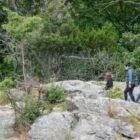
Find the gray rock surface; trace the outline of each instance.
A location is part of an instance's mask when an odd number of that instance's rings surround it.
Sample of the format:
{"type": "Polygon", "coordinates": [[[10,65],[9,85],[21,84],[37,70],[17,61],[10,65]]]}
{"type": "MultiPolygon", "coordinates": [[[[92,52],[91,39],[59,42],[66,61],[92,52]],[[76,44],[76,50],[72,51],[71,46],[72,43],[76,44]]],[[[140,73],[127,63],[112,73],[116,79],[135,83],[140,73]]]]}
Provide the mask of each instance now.
{"type": "Polygon", "coordinates": [[[0,106],[0,140],[5,140],[9,137],[13,135],[14,132],[12,127],[14,123],[15,120],[14,115],[13,109],[12,109],[10,105],[6,105],[4,106],[0,106]]]}
{"type": "MultiPolygon", "coordinates": [[[[29,134],[32,140],[127,140],[131,139],[140,140],[140,130],[136,131],[134,124],[130,121],[127,121],[127,118],[132,117],[140,117],[140,104],[129,101],[125,101],[121,99],[111,99],[104,97],[102,93],[105,82],[98,82],[92,81],[86,82],[78,80],[72,80],[68,81],[63,81],[55,83],[56,85],[61,86],[67,91],[68,95],[66,99],[66,105],[69,111],[65,112],[60,112],[56,109],[53,109],[53,112],[44,114],[44,115],[39,117],[32,125],[29,134]]],[[[10,105],[0,106],[0,140],[7,140],[7,137],[12,136],[13,132],[12,126],[14,123],[14,113],[10,105]]],[[[125,83],[114,82],[114,84],[124,89],[125,83]]],[[[134,92],[135,98],[140,91],[139,88],[135,88],[134,92]]],[[[21,109],[25,107],[24,106],[21,101],[16,103],[21,109]]],[[[13,94],[18,96],[19,91],[14,91],[13,94]]],[[[20,98],[24,96],[24,92],[16,98],[20,98]]],[[[44,86],[48,88],[52,85],[50,84],[44,86]]],[[[138,119],[136,123],[139,123],[138,119]]],[[[9,140],[13,140],[14,139],[8,139],[9,140]]],[[[19,139],[15,138],[17,140],[21,140],[19,139]]]]}
{"type": "Polygon", "coordinates": [[[69,132],[73,124],[74,118],[73,120],[73,115],[70,113],[66,112],[64,113],[54,112],[47,115],[43,116],[36,120],[34,124],[33,124],[29,133],[30,137],[31,135],[32,140],[65,140],[65,139],[69,134],[69,132]]]}
{"type": "MultiPolygon", "coordinates": [[[[78,95],[82,95],[87,98],[98,98],[96,97],[100,95],[98,93],[101,89],[102,91],[102,86],[100,85],[95,84],[95,81],[83,82],[85,81],[75,80],[70,80],[68,81],[62,81],[55,83],[55,84],[64,88],[69,94],[74,96],[78,95]]],[[[50,84],[48,84],[44,87],[48,88],[52,85],[50,84]]]]}
{"type": "Polygon", "coordinates": [[[116,111],[116,116],[127,116],[132,114],[130,113],[134,113],[138,115],[140,114],[140,108],[139,104],[137,104],[135,103],[117,99],[118,100],[114,99],[111,99],[102,97],[98,97],[97,99],[84,98],[83,96],[74,96],[73,98],[69,97],[66,99],[67,107],[68,105],[68,110],[72,111],[73,110],[77,110],[81,111],[92,112],[104,115],[107,115],[109,107],[110,106],[114,107],[114,108],[116,111]]]}
{"type": "MultiPolygon", "coordinates": [[[[134,126],[130,122],[124,121],[126,119],[120,119],[131,116],[135,114],[135,115],[139,116],[140,112],[140,105],[129,101],[125,101],[120,99],[110,99],[99,94],[103,89],[105,82],[100,83],[93,81],[85,82],[78,80],[71,80],[69,81],[63,81],[55,83],[56,85],[61,86],[67,91],[69,96],[67,97],[66,102],[67,108],[70,113],[67,112],[67,117],[63,117],[64,113],[56,112],[52,112],[51,114],[41,117],[33,124],[29,133],[32,139],[33,140],[90,140],[125,140],[137,138],[139,137],[139,133],[135,131],[134,126]],[[65,119],[69,117],[71,119],[65,119]]],[[[114,82],[114,85],[121,87],[123,90],[125,87],[125,83],[114,82]]],[[[49,88],[52,84],[49,84],[45,87],[49,88]]],[[[138,92],[136,88],[134,93],[138,92]]]]}

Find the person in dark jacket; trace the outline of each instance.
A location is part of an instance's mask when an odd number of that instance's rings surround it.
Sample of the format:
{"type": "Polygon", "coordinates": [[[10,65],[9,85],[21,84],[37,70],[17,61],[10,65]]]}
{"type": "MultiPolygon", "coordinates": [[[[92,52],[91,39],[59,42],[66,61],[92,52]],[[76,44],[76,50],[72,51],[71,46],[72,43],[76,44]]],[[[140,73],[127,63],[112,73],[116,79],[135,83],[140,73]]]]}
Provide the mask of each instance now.
{"type": "Polygon", "coordinates": [[[110,72],[106,72],[105,74],[106,84],[105,89],[108,90],[113,87],[113,82],[112,73],[110,72]]]}
{"type": "Polygon", "coordinates": [[[125,66],[125,68],[127,72],[126,79],[127,77],[126,83],[126,87],[124,91],[124,98],[127,102],[128,96],[128,92],[129,94],[129,95],[131,98],[131,100],[135,102],[135,99],[133,95],[133,91],[135,86],[135,76],[134,71],[131,67],[131,64],[129,63],[128,62],[125,66]]]}

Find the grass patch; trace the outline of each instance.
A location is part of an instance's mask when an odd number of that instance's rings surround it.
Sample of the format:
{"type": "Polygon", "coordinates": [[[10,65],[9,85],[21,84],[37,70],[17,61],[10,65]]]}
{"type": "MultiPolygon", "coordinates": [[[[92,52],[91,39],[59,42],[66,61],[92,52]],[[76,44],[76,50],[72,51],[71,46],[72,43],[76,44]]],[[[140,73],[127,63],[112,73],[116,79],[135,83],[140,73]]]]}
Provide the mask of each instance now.
{"type": "Polygon", "coordinates": [[[123,92],[121,88],[117,86],[114,86],[114,87],[107,91],[107,96],[113,99],[118,99],[119,98],[120,100],[123,96],[123,92]]]}
{"type": "Polygon", "coordinates": [[[3,105],[8,104],[10,101],[7,94],[7,90],[12,86],[13,82],[11,78],[6,78],[1,82],[0,83],[0,104],[3,105]]]}
{"type": "Polygon", "coordinates": [[[10,102],[8,96],[6,95],[8,94],[2,91],[0,91],[0,105],[4,105],[9,103],[10,102]]]}
{"type": "Polygon", "coordinates": [[[53,104],[47,101],[43,101],[42,104],[42,105],[44,108],[44,110],[47,110],[49,112],[56,111],[63,112],[67,111],[67,107],[65,102],[57,103],[53,104]]]}
{"type": "Polygon", "coordinates": [[[64,112],[68,110],[65,102],[61,102],[63,103],[59,103],[54,106],[54,110],[61,112],[64,112]]]}
{"type": "Polygon", "coordinates": [[[140,120],[137,120],[139,119],[134,116],[132,114],[131,116],[123,117],[121,117],[121,121],[122,120],[131,124],[132,125],[133,125],[135,131],[139,133],[140,133],[140,120]]]}
{"type": "Polygon", "coordinates": [[[105,82],[103,81],[99,81],[98,80],[97,85],[102,86],[106,85],[105,84],[105,82]]]}
{"type": "Polygon", "coordinates": [[[69,131],[66,136],[65,139],[66,140],[71,140],[72,139],[71,134],[71,132],[69,131]]]}

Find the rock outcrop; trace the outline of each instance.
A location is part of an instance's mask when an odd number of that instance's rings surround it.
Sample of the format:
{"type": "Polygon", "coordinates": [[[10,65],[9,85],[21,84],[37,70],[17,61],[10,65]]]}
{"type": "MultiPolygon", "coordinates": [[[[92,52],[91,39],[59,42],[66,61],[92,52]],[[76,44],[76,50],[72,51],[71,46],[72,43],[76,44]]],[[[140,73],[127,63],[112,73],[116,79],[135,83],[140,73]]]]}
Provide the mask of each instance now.
{"type": "Polygon", "coordinates": [[[6,105],[4,106],[0,106],[0,140],[6,140],[7,138],[12,136],[14,132],[13,130],[14,120],[15,122],[14,112],[11,106],[10,105],[6,105]]]}
{"type": "MultiPolygon", "coordinates": [[[[29,134],[32,140],[118,140],[139,139],[140,133],[140,105],[129,101],[125,101],[120,99],[111,99],[104,97],[98,92],[102,90],[102,85],[98,84],[94,81],[86,82],[77,80],[73,81],[67,81],[57,82],[56,84],[63,87],[68,92],[68,96],[66,100],[66,103],[68,111],[66,112],[54,112],[44,115],[37,119],[31,127],[29,134]]],[[[124,82],[122,87],[124,89],[124,82]]],[[[46,86],[48,87],[51,85],[49,84],[46,86]]],[[[115,83],[118,84],[120,83],[115,83]]]]}
{"type": "MultiPolygon", "coordinates": [[[[122,99],[111,99],[103,95],[103,89],[104,83],[98,83],[94,81],[85,82],[78,80],[73,80],[75,81],[69,80],[71,81],[64,81],[55,83],[56,85],[61,86],[67,91],[67,97],[65,101],[65,106],[66,104],[67,111],[63,112],[58,108],[60,107],[55,107],[53,112],[49,113],[46,110],[43,115],[36,119],[32,125],[27,135],[32,140],[129,140],[131,139],[136,140],[140,140],[140,104],[129,101],[125,101],[122,99]]],[[[13,108],[9,105],[0,106],[0,140],[22,140],[22,136],[18,138],[14,138],[13,124],[15,120],[13,108]]],[[[125,85],[124,83],[115,82],[114,85],[119,85],[123,89],[125,85]]],[[[139,89],[135,87],[134,94],[136,97],[139,92],[139,89]]],[[[22,102],[17,102],[17,105],[22,108],[23,108],[22,102]]],[[[18,95],[18,90],[15,94],[15,90],[12,95],[14,96],[18,95]]],[[[22,98],[25,94],[21,94],[17,98],[22,98]]],[[[48,88],[51,85],[49,84],[45,86],[48,88]]]]}

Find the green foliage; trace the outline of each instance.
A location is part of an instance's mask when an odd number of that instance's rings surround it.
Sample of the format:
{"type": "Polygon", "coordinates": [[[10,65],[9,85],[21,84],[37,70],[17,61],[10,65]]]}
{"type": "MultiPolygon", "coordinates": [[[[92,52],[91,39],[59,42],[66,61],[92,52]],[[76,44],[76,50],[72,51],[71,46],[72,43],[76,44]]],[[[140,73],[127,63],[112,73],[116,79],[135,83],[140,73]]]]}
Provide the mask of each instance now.
{"type": "Polygon", "coordinates": [[[73,19],[72,19],[70,14],[68,11],[68,7],[64,5],[64,4],[57,0],[56,0],[49,2],[47,9],[44,9],[41,14],[41,18],[43,19],[42,26],[32,34],[31,35],[30,41],[29,41],[35,50],[37,51],[39,50],[43,52],[48,50],[54,52],[54,51],[61,52],[61,54],[64,50],[68,51],[70,49],[74,49],[69,47],[75,43],[70,36],[71,36],[74,29],[73,19]]]}
{"type": "Polygon", "coordinates": [[[50,78],[49,82],[50,80],[50,86],[46,89],[47,91],[47,99],[49,102],[54,104],[55,103],[59,103],[64,101],[65,96],[65,92],[63,87],[56,85],[55,81],[56,83],[56,76],[53,74],[50,78]]]}
{"type": "Polygon", "coordinates": [[[64,89],[61,87],[54,84],[52,84],[47,90],[48,101],[51,103],[58,103],[64,101],[64,89]]]}
{"type": "Polygon", "coordinates": [[[75,40],[77,44],[77,46],[78,46],[84,49],[89,49],[89,48],[93,50],[100,49],[98,50],[103,50],[105,49],[109,51],[112,51],[117,50],[117,45],[118,37],[117,32],[116,34],[115,30],[111,24],[107,23],[103,25],[101,29],[100,28],[95,30],[94,28],[85,28],[85,29],[81,31],[80,29],[76,30],[74,36],[76,37],[72,39],[75,40]],[[115,45],[116,47],[114,47],[115,45]]]}
{"type": "Polygon", "coordinates": [[[140,34],[134,34],[130,32],[126,32],[122,34],[121,42],[123,46],[127,49],[132,52],[133,50],[139,46],[140,46],[140,34]]]}
{"type": "Polygon", "coordinates": [[[86,27],[91,27],[89,28],[93,27],[97,28],[102,26],[104,21],[104,18],[103,17],[98,15],[97,11],[95,11],[94,6],[95,6],[97,5],[93,3],[96,1],[92,1],[76,0],[78,1],[70,0],[66,0],[72,4],[71,9],[71,13],[74,19],[75,24],[79,26],[80,26],[81,30],[82,29],[86,27]]]}
{"type": "Polygon", "coordinates": [[[31,16],[25,16],[25,17],[18,14],[18,13],[10,11],[11,10],[7,10],[8,14],[8,20],[9,20],[8,24],[3,25],[3,28],[7,30],[12,36],[13,37],[19,40],[24,39],[25,39],[27,34],[31,32],[35,29],[39,27],[38,26],[41,22],[41,18],[39,16],[35,16],[29,17],[31,16]]]}
{"type": "MultiPolygon", "coordinates": [[[[17,8],[16,13],[8,9],[4,9],[8,14],[8,23],[1,26],[11,35],[10,37],[12,41],[10,47],[16,51],[17,56],[14,55],[14,59],[8,55],[2,54],[0,67],[1,75],[7,76],[11,76],[15,71],[12,60],[16,60],[20,61],[20,57],[19,54],[21,54],[20,45],[24,46],[26,69],[34,76],[43,76],[44,78],[49,77],[51,73],[63,74],[58,76],[60,80],[67,79],[76,79],[76,78],[85,80],[98,79],[97,77],[103,78],[103,73],[108,70],[111,70],[115,76],[115,80],[124,80],[125,71],[123,65],[125,62],[130,61],[137,68],[139,64],[139,45],[140,47],[139,38],[140,38],[139,31],[140,23],[139,10],[136,6],[136,2],[132,2],[132,6],[129,2],[123,2],[112,0],[104,0],[100,2],[97,0],[92,1],[90,0],[68,0],[64,2],[57,0],[48,1],[47,6],[41,7],[46,3],[39,0],[30,1],[22,0],[15,3],[17,8]],[[67,60],[68,64],[65,64],[64,59],[62,63],[57,62],[64,56],[74,55],[79,56],[79,54],[87,58],[93,58],[94,61],[88,61],[70,60],[72,59],[67,60]],[[59,72],[60,68],[62,72],[59,72]],[[104,54],[104,50],[106,50],[104,54]],[[65,66],[63,70],[63,66],[65,66]]],[[[5,50],[3,45],[0,50],[1,51],[5,50]]],[[[21,73],[20,68],[18,68],[18,74],[21,73]]],[[[22,66],[21,61],[20,63],[18,66],[22,66]]]]}
{"type": "Polygon", "coordinates": [[[3,77],[9,77],[7,76],[11,77],[13,73],[13,68],[14,70],[13,65],[13,60],[12,56],[8,55],[4,55],[2,59],[1,58],[2,63],[0,65],[0,69],[1,79],[5,78],[3,77]]]}
{"type": "Polygon", "coordinates": [[[0,105],[4,105],[10,103],[9,99],[7,95],[8,94],[2,91],[0,91],[0,105]]]}
{"type": "Polygon", "coordinates": [[[63,101],[64,98],[62,98],[62,89],[58,88],[57,89],[54,85],[55,89],[51,87],[50,86],[50,90],[48,90],[48,98],[47,102],[46,100],[44,101],[31,95],[28,95],[24,97],[23,98],[20,102],[17,103],[17,101],[11,97],[10,100],[14,109],[16,116],[16,120],[14,128],[15,128],[16,132],[20,133],[25,132],[27,132],[29,130],[30,126],[35,120],[38,117],[42,114],[44,110],[48,110],[46,111],[50,112],[52,111],[54,107],[60,111],[62,111],[66,110],[65,105],[61,103],[62,104],[51,104],[53,103],[57,103],[63,101]],[[53,94],[52,96],[49,94],[53,94]],[[57,97],[56,95],[57,93],[57,97]]]}
{"type": "Polygon", "coordinates": [[[48,110],[46,111],[48,112],[56,111],[63,112],[67,111],[67,107],[65,102],[62,102],[53,104],[48,101],[43,101],[42,104],[42,108],[43,106],[44,110],[48,110]]]}
{"type": "Polygon", "coordinates": [[[133,64],[136,65],[134,66],[139,68],[140,60],[140,46],[138,47],[133,51],[132,56],[132,57],[134,60],[133,64]]]}
{"type": "Polygon", "coordinates": [[[6,4],[8,8],[17,12],[21,14],[28,15],[34,15],[38,13],[39,13],[39,11],[41,10],[41,6],[42,8],[45,4],[45,1],[39,0],[18,0],[14,1],[10,0],[4,1],[6,0],[1,0],[6,4]]]}
{"type": "Polygon", "coordinates": [[[77,50],[81,50],[88,49],[97,50],[95,49],[101,50],[105,49],[109,51],[113,51],[117,50],[118,44],[117,45],[118,40],[118,36],[116,32],[114,27],[109,23],[105,23],[101,28],[97,29],[96,29],[92,27],[85,27],[82,31],[76,24],[75,26],[74,21],[71,16],[69,12],[69,6],[66,6],[57,1],[51,1],[53,2],[49,3],[48,8],[42,15],[42,19],[45,19],[42,26],[38,31],[39,32],[32,32],[35,34],[30,38],[31,43],[35,48],[35,44],[38,44],[36,48],[38,50],[46,50],[57,51],[62,53],[65,52],[77,52],[77,50]]]}
{"type": "Polygon", "coordinates": [[[125,51],[121,54],[123,54],[123,59],[125,63],[128,62],[130,62],[135,69],[139,69],[140,59],[140,47],[138,46],[132,51],[134,52],[129,53],[131,52],[125,51]]]}
{"type": "Polygon", "coordinates": [[[137,32],[138,30],[138,24],[140,24],[140,20],[139,16],[140,8],[137,8],[137,2],[139,6],[139,2],[138,0],[134,1],[125,1],[107,0],[101,0],[103,1],[95,0],[76,0],[78,1],[72,0],[68,0],[68,2],[72,3],[72,13],[74,16],[76,23],[77,24],[81,26],[81,28],[88,26],[93,27],[99,27],[103,25],[105,20],[112,23],[116,29],[120,34],[126,31],[129,32],[127,31],[137,32]]]}
{"type": "Polygon", "coordinates": [[[66,112],[68,110],[67,107],[66,103],[64,102],[60,103],[58,103],[54,108],[55,111],[64,112],[66,112]]]}
{"type": "Polygon", "coordinates": [[[13,84],[13,80],[10,78],[6,78],[1,82],[0,83],[0,104],[6,104],[10,102],[9,99],[8,94],[7,96],[7,91],[6,90],[10,88],[13,84]]]}
{"type": "Polygon", "coordinates": [[[118,98],[122,98],[123,92],[121,88],[117,86],[114,86],[114,87],[107,91],[107,96],[114,99],[118,98]]]}
{"type": "Polygon", "coordinates": [[[13,81],[11,78],[6,78],[1,82],[0,83],[0,90],[6,90],[12,86],[14,82],[13,81]]]}
{"type": "Polygon", "coordinates": [[[140,68],[138,68],[135,70],[136,76],[140,81],[140,68]]]}
{"type": "Polygon", "coordinates": [[[41,104],[39,103],[38,99],[34,98],[29,96],[30,97],[26,96],[28,97],[24,98],[23,102],[25,103],[25,108],[24,106],[23,114],[21,115],[23,115],[25,120],[30,124],[39,116],[41,112],[40,111],[41,104]]]}
{"type": "Polygon", "coordinates": [[[36,98],[35,98],[32,96],[28,95],[24,97],[20,103],[19,101],[20,106],[17,105],[16,100],[15,101],[12,97],[11,100],[11,102],[15,112],[16,116],[15,129],[18,133],[22,133],[24,131],[28,131],[29,127],[34,121],[36,118],[40,116],[43,110],[42,102],[36,98]]]}
{"type": "Polygon", "coordinates": [[[45,108],[43,109],[48,111],[46,112],[52,112],[53,110],[53,106],[54,108],[53,104],[52,104],[48,101],[43,101],[42,103],[42,107],[45,108]]]}
{"type": "Polygon", "coordinates": [[[14,83],[12,79],[10,78],[6,78],[1,82],[0,83],[0,104],[6,104],[10,102],[7,92],[7,91],[13,84],[14,83]]]}
{"type": "Polygon", "coordinates": [[[62,57],[60,66],[62,67],[59,72],[60,76],[59,77],[60,80],[67,79],[72,79],[89,80],[93,79],[96,80],[104,80],[104,73],[109,70],[113,73],[114,77],[114,80],[118,80],[119,81],[123,79],[125,79],[125,72],[123,64],[124,64],[122,56],[118,53],[117,52],[111,55],[110,53],[110,55],[105,51],[101,51],[93,55],[90,54],[89,55],[87,51],[86,54],[82,54],[79,56],[70,56],[62,57]]]}
{"type": "Polygon", "coordinates": [[[4,9],[4,2],[1,0],[0,1],[0,27],[1,29],[1,25],[6,22],[7,22],[7,13],[4,9]]]}

